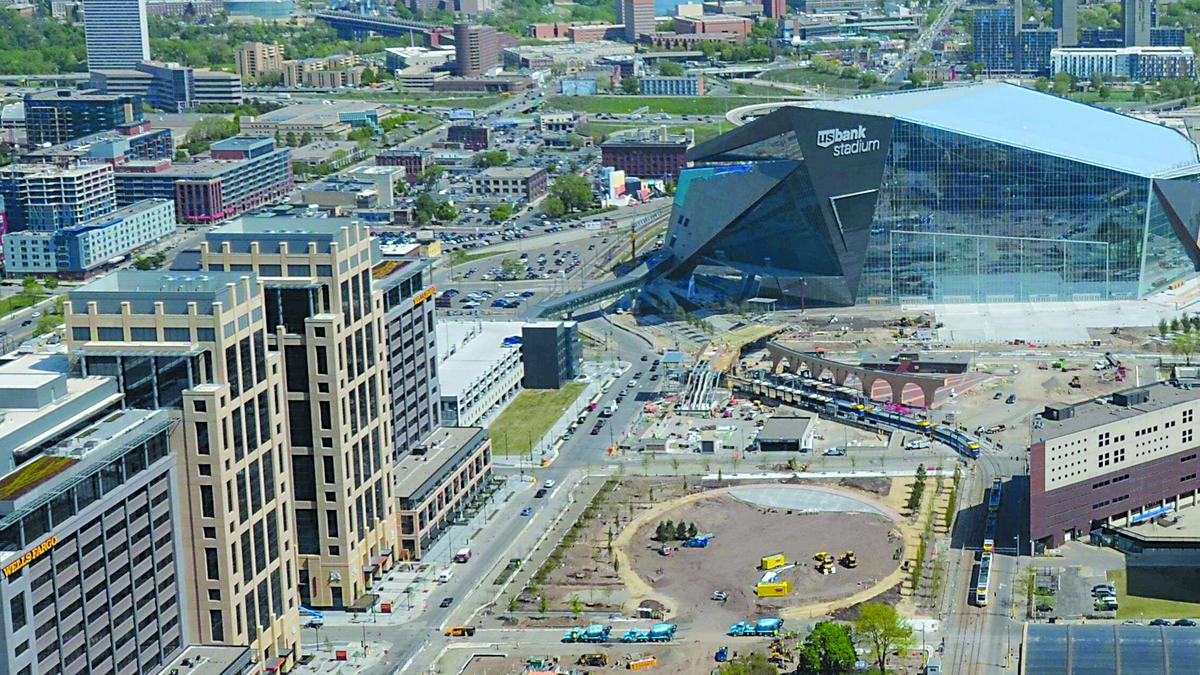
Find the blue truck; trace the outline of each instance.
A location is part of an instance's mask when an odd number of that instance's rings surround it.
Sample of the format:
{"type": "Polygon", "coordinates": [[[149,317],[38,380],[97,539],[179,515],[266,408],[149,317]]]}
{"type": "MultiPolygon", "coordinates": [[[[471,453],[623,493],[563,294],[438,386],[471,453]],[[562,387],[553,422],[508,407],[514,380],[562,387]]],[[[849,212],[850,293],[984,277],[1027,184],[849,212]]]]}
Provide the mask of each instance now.
{"type": "Polygon", "coordinates": [[[761,618],[752,624],[746,621],[740,621],[731,626],[728,634],[732,636],[769,636],[773,637],[778,636],[782,629],[783,623],[783,619],[772,617],[761,618]]]}
{"type": "Polygon", "coordinates": [[[562,640],[565,643],[602,643],[608,641],[612,629],[608,626],[595,624],[584,628],[573,628],[565,631],[562,640]]]}
{"type": "Polygon", "coordinates": [[[702,548],[707,547],[715,535],[711,533],[707,533],[689,538],[683,542],[683,547],[698,548],[702,548]]]}

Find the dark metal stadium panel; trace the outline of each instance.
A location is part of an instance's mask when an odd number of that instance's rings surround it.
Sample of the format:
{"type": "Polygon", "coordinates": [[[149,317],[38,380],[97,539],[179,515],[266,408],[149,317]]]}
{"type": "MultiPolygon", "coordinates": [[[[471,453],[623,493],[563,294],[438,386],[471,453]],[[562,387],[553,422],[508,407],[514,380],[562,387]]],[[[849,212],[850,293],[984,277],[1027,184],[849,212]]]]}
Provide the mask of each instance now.
{"type": "Polygon", "coordinates": [[[1185,250],[1195,266],[1200,270],[1200,247],[1197,243],[1198,228],[1200,228],[1200,184],[1195,177],[1175,179],[1154,179],[1153,184],[1154,192],[1170,221],[1185,250]]]}

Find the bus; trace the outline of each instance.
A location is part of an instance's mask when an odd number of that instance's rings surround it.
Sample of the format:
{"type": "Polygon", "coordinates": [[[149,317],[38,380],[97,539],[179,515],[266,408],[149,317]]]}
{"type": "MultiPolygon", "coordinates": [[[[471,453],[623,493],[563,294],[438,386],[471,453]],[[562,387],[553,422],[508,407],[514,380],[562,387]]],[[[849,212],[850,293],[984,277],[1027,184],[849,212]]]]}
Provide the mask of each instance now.
{"type": "Polygon", "coordinates": [[[990,489],[988,504],[988,511],[994,513],[999,511],[1001,500],[1001,496],[1002,480],[999,478],[995,478],[990,489]]]}
{"type": "Polygon", "coordinates": [[[992,558],[992,553],[984,552],[981,557],[980,562],[979,571],[975,588],[974,598],[976,606],[983,607],[987,606],[988,602],[989,589],[992,558]]]}

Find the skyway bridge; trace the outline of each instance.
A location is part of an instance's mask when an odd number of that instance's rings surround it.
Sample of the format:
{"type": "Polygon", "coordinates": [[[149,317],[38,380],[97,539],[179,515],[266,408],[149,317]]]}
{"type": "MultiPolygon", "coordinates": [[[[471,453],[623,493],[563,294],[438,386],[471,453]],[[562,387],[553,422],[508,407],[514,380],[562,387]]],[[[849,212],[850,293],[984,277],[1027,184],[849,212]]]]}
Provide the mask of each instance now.
{"type": "Polygon", "coordinates": [[[344,38],[356,39],[369,32],[387,36],[406,36],[412,38],[420,37],[425,46],[432,47],[453,42],[453,32],[450,27],[433,23],[390,17],[358,14],[351,12],[330,10],[312,13],[313,18],[329,24],[344,38]]]}

